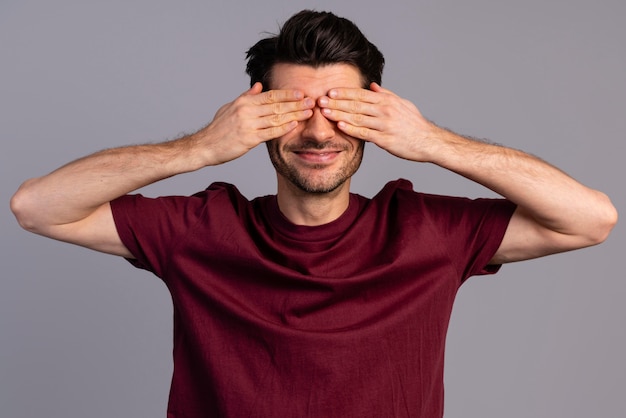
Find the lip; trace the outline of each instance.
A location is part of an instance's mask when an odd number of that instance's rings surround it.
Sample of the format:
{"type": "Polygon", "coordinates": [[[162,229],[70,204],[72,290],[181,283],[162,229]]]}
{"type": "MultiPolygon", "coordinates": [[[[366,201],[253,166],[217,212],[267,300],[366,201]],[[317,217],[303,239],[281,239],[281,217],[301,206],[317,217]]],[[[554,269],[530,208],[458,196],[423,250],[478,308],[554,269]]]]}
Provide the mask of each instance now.
{"type": "Polygon", "coordinates": [[[309,163],[318,164],[328,164],[333,162],[338,156],[342,151],[340,150],[302,150],[300,151],[294,151],[294,153],[302,160],[309,163]]]}

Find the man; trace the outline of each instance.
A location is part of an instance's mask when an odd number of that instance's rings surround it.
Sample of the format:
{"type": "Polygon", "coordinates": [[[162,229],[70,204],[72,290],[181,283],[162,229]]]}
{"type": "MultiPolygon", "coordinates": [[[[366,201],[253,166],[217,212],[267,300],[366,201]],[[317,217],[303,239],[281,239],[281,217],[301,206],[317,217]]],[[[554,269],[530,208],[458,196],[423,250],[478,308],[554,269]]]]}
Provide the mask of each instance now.
{"type": "Polygon", "coordinates": [[[167,417],[441,417],[443,413],[443,365],[445,336],[456,290],[470,275],[495,273],[501,264],[594,245],[606,239],[618,216],[606,195],[586,187],[550,165],[524,153],[458,136],[426,120],[414,105],[380,86],[384,60],[380,53],[351,22],[329,13],[302,11],[287,21],[277,36],[262,40],[247,52],[251,88],[218,111],[211,123],[196,133],[166,143],[111,149],[77,160],[44,177],[25,181],[12,200],[12,209],[23,227],[35,233],[123,257],[163,278],[174,301],[174,370],[167,417]],[[465,199],[416,193],[405,179],[391,182],[372,199],[349,193],[350,179],[361,163],[365,142],[370,142],[405,160],[434,163],[497,191],[504,199],[465,199]],[[127,193],[165,178],[234,160],[265,141],[277,175],[277,194],[248,201],[231,184],[215,183],[199,194],[152,199],[127,193]]]}

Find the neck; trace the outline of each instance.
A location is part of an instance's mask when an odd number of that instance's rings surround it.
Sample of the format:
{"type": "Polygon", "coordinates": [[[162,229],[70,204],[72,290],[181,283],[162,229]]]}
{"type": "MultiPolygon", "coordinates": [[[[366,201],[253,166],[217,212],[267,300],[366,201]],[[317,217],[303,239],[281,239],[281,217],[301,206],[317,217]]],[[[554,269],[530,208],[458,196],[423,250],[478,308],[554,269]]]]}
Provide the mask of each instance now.
{"type": "Polygon", "coordinates": [[[309,193],[301,190],[290,183],[279,181],[278,187],[277,200],[280,211],[289,221],[297,225],[316,226],[326,224],[335,220],[341,216],[347,209],[349,205],[349,185],[350,181],[349,179],[332,192],[324,193],[309,193]]]}

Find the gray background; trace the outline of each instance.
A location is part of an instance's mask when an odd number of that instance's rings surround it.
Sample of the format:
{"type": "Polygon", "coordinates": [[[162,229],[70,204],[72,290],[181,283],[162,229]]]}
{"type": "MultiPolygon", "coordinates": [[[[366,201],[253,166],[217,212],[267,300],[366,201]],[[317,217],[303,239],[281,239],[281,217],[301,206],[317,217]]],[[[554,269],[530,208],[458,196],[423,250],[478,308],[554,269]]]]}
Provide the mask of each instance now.
{"type": "MultiPolygon", "coordinates": [[[[7,207],[11,195],[23,179],[46,173],[72,159],[107,147],[169,139],[204,126],[221,105],[247,88],[243,51],[300,8],[328,9],[352,19],[385,54],[388,63],[382,84],[414,102],[428,118],[457,131],[491,140],[541,156],[587,184],[607,192],[624,214],[624,150],[626,79],[626,4],[622,0],[426,1],[166,1],[2,0],[0,7],[0,128],[2,147],[0,158],[1,231],[0,330],[0,416],[9,418],[60,417],[164,417],[171,372],[171,301],[164,285],[148,273],[135,270],[119,259],[42,238],[20,230],[7,207]]],[[[507,266],[498,276],[472,279],[460,290],[449,334],[446,373],[446,417],[626,417],[625,394],[626,384],[625,275],[618,265],[626,246],[623,222],[603,246],[507,266]]],[[[354,181],[354,191],[371,197],[387,180],[405,176],[421,191],[470,196],[491,196],[491,192],[436,167],[401,161],[369,145],[364,164],[354,181]]],[[[144,190],[147,195],[193,193],[214,180],[233,181],[248,197],[275,192],[275,179],[264,149],[258,148],[235,162],[168,180],[144,190]]]]}

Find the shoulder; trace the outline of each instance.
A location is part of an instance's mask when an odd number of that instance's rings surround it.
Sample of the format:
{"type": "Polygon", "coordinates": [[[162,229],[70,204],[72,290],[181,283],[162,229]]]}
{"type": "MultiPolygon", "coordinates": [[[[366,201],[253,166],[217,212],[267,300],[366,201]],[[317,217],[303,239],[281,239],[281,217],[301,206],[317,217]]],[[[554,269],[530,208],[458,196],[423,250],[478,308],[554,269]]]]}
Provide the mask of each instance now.
{"type": "Polygon", "coordinates": [[[378,194],[372,198],[373,205],[387,211],[396,212],[397,216],[413,218],[417,217],[437,222],[444,220],[455,223],[464,221],[481,222],[495,217],[508,221],[515,209],[515,204],[503,198],[474,198],[426,193],[415,191],[411,182],[404,179],[397,180],[388,182],[378,194]]]}

